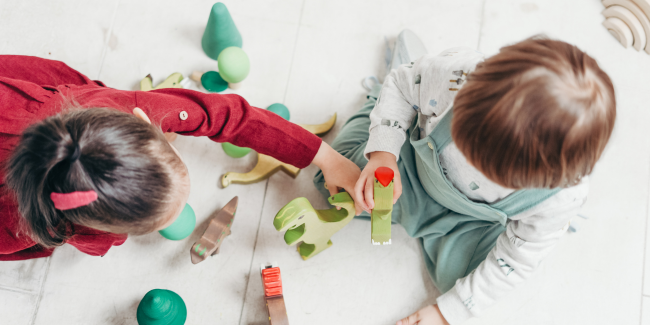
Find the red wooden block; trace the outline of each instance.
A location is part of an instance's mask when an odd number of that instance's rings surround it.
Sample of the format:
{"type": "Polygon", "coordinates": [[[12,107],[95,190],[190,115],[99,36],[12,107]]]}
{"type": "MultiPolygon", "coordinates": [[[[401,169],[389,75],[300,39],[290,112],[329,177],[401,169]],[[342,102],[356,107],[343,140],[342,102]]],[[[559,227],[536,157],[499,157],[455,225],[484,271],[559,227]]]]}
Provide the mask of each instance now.
{"type": "Polygon", "coordinates": [[[393,179],[394,177],[394,171],[391,169],[387,167],[380,167],[376,169],[375,173],[375,177],[384,187],[388,186],[393,179]]]}

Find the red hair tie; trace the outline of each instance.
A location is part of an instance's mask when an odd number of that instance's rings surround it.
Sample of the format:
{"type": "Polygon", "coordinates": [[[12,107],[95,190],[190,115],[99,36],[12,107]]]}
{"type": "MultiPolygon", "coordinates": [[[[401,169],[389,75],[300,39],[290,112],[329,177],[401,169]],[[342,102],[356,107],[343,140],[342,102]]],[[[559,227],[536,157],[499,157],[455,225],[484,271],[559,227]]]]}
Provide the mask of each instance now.
{"type": "Polygon", "coordinates": [[[74,209],[83,206],[85,206],[97,200],[98,196],[96,192],[91,190],[92,191],[77,191],[70,193],[60,193],[52,192],[50,197],[53,202],[56,209],[61,210],[65,210],[74,209]]]}

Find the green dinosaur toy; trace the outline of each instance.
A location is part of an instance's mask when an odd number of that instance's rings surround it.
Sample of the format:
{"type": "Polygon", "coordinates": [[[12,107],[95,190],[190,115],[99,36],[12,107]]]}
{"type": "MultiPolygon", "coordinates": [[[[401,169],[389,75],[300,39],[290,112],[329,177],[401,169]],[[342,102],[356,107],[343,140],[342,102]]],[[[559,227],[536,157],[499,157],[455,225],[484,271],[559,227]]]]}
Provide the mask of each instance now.
{"type": "Polygon", "coordinates": [[[303,259],[307,260],[332,245],[330,237],[348,224],[354,218],[355,212],[355,207],[354,202],[348,193],[342,192],[329,198],[328,201],[335,207],[325,210],[315,210],[307,199],[303,197],[297,198],[286,205],[278,212],[273,221],[274,227],[279,231],[286,231],[284,236],[285,242],[289,245],[293,245],[299,242],[303,242],[298,247],[298,251],[303,259]],[[342,207],[338,211],[336,207],[342,207]]]}
{"type": "Polygon", "coordinates": [[[141,91],[147,91],[156,89],[171,88],[183,88],[181,82],[183,79],[183,75],[177,72],[172,74],[168,77],[162,82],[155,87],[153,87],[153,83],[151,75],[149,74],[144,78],[140,81],[140,87],[141,91]]]}
{"type": "Polygon", "coordinates": [[[375,205],[371,215],[371,240],[373,245],[387,245],[391,244],[391,231],[393,200],[393,193],[394,183],[393,181],[394,173],[392,169],[385,167],[380,167],[375,171],[374,194],[374,199],[375,205]]]}

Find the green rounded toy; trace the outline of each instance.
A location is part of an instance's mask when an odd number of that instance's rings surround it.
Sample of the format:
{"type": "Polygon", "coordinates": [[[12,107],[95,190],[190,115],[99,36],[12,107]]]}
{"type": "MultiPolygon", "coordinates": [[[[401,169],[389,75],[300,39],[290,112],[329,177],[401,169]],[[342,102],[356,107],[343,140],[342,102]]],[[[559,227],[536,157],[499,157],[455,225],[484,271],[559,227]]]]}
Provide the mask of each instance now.
{"type": "Polygon", "coordinates": [[[171,225],[166,228],[159,231],[162,236],[170,240],[181,240],[189,236],[193,231],[195,227],[196,223],[196,217],[194,211],[189,204],[186,204],[179,216],[171,225]]]}
{"type": "Polygon", "coordinates": [[[139,325],[184,325],[187,317],[187,308],[182,298],[173,291],[161,289],[153,289],[146,294],[138,305],[136,316],[139,325]]]}
{"type": "Polygon", "coordinates": [[[220,53],[217,60],[219,73],[223,79],[229,83],[235,84],[244,80],[248,75],[250,68],[250,62],[248,57],[244,51],[241,48],[232,46],[225,49],[220,53]]]}
{"type": "Polygon", "coordinates": [[[228,87],[228,83],[222,78],[218,72],[214,71],[209,71],[201,75],[201,84],[207,91],[212,92],[220,92],[225,91],[228,87]]]}
{"type": "Polygon", "coordinates": [[[282,117],[286,120],[290,120],[290,113],[287,107],[284,105],[280,103],[275,103],[266,108],[268,109],[267,110],[271,111],[282,117]]]}
{"type": "Polygon", "coordinates": [[[225,142],[221,144],[224,151],[227,155],[233,158],[239,158],[243,157],[248,154],[251,150],[250,148],[243,147],[239,147],[227,142],[225,142]]]}

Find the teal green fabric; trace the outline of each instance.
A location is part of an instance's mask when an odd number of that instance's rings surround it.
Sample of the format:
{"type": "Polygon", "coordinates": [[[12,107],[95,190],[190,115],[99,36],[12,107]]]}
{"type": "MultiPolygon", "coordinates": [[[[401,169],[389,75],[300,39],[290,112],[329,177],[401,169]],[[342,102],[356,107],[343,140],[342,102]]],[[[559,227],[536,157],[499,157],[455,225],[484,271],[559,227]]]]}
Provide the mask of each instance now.
{"type": "MultiPolygon", "coordinates": [[[[418,238],[422,245],[426,267],[434,283],[442,294],[452,288],[457,280],[472,272],[487,256],[496,243],[497,237],[504,231],[507,218],[533,207],[556,193],[559,189],[520,190],[494,204],[479,203],[470,200],[456,189],[443,174],[438,158],[440,151],[452,141],[450,130],[453,111],[450,111],[426,138],[420,139],[416,120],[407,133],[409,139],[401,149],[398,167],[401,175],[403,191],[393,209],[392,217],[393,222],[400,223],[411,237],[418,238]]],[[[364,106],[346,122],[331,146],[340,153],[363,169],[367,162],[364,156],[364,151],[368,140],[370,122],[369,115],[376,103],[382,86],[377,84],[371,91],[364,106]]],[[[330,195],[324,186],[324,179],[321,170],[314,177],[314,184],[326,198],[330,195]]],[[[365,211],[360,218],[370,218],[365,211]]]]}

